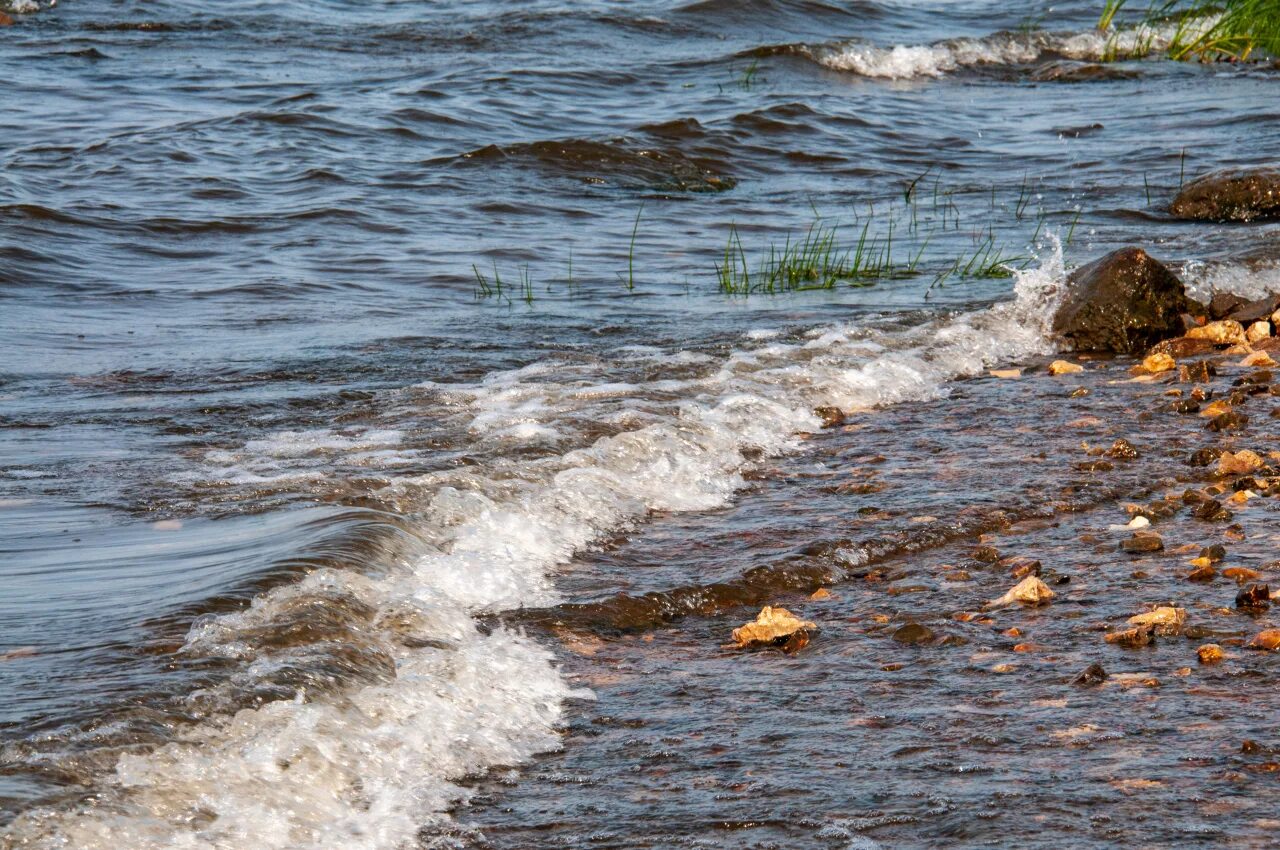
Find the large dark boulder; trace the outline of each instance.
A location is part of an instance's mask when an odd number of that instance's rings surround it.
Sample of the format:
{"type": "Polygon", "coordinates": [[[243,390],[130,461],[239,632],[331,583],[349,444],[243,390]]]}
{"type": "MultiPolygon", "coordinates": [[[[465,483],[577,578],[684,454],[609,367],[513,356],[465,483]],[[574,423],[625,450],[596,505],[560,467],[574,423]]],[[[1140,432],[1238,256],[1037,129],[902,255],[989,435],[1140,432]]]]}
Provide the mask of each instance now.
{"type": "Polygon", "coordinates": [[[1197,179],[1183,188],[1170,205],[1170,213],[1179,218],[1215,221],[1247,221],[1280,218],[1280,171],[1269,169],[1252,170],[1230,170],[1214,172],[1197,179]]]}
{"type": "Polygon", "coordinates": [[[1115,251],[1073,271],[1068,278],[1066,295],[1053,320],[1052,329],[1079,350],[1137,353],[1164,339],[1183,334],[1183,326],[1180,316],[1189,308],[1183,285],[1178,277],[1140,248],[1130,247],[1115,251]]]}

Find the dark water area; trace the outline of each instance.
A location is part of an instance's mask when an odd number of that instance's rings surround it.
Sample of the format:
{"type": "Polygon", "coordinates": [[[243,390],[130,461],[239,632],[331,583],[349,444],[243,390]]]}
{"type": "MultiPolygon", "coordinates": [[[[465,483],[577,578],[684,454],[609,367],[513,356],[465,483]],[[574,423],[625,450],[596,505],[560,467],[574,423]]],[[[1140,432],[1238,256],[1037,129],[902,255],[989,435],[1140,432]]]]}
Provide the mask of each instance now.
{"type": "MultiPolygon", "coordinates": [[[[1102,646],[1078,627],[1135,613],[1135,578],[1083,579],[1080,538],[1127,519],[1121,506],[1171,487],[1203,486],[1203,472],[1159,453],[1101,477],[1076,470],[1091,415],[1141,446],[1158,420],[1164,452],[1194,449],[1195,421],[1139,418],[1146,386],[1107,390],[1129,363],[1089,371],[1096,393],[1068,401],[1048,379],[970,379],[997,365],[1041,362],[1054,349],[1045,324],[1066,268],[1133,242],[1180,269],[1194,294],[1280,290],[1273,226],[1188,224],[1165,212],[1179,185],[1212,168],[1273,164],[1280,139],[1273,63],[1201,64],[1135,58],[1109,63],[1095,3],[886,2],[224,3],[0,0],[15,21],[0,34],[0,705],[0,847],[423,847],[1008,846],[1010,819],[1042,815],[1032,846],[1116,846],[1129,822],[1154,841],[1267,847],[1259,763],[1214,746],[1264,734],[1267,700],[1225,710],[1225,695],[1271,679],[1268,659],[1247,653],[1206,675],[1170,677],[1191,648],[1160,646],[1147,666],[1109,645],[1102,663],[1124,674],[1153,670],[1163,688],[1110,684],[1090,698],[1058,682],[1102,646]],[[1008,588],[991,570],[952,586],[936,565],[962,561],[980,536],[1072,578],[1058,603],[1021,624],[1056,655],[1028,653],[1006,674],[1000,632],[947,619],[1008,588]],[[726,292],[784,247],[823,235],[880,268],[819,291],[726,292]],[[729,629],[773,601],[824,621],[819,640],[797,657],[720,651],[729,629]],[[904,654],[882,632],[908,615],[969,644],[904,654]],[[1221,713],[1230,735],[1187,729],[1194,713],[1221,713]],[[844,429],[821,430],[819,407],[846,411],[844,429]],[[834,601],[809,604],[808,592],[830,584],[834,601]],[[885,596],[902,581],[925,590],[885,596]]],[[[1264,563],[1267,508],[1238,556],[1264,563]]],[[[1140,601],[1170,600],[1187,589],[1172,572],[1140,601]]],[[[1248,433],[1270,441],[1265,411],[1248,433]]]]}

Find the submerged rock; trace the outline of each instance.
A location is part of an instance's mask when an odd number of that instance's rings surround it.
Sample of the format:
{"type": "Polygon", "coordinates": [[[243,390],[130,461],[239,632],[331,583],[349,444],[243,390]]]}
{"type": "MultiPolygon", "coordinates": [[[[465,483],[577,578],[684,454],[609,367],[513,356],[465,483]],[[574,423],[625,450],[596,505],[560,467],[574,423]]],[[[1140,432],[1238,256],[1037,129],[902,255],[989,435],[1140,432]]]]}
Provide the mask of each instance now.
{"type": "Polygon", "coordinates": [[[931,629],[919,623],[907,623],[893,632],[892,639],[897,642],[908,645],[915,645],[929,643],[934,640],[935,634],[931,629]]]}
{"type": "Polygon", "coordinates": [[[1269,169],[1251,170],[1223,170],[1200,177],[1184,187],[1170,204],[1170,213],[1179,218],[1215,221],[1248,221],[1280,217],[1280,171],[1269,169]]]}
{"type": "Polygon", "coordinates": [[[1110,351],[1129,354],[1141,351],[1163,339],[1181,334],[1183,328],[1180,316],[1188,307],[1183,284],[1179,278],[1140,248],[1130,247],[1113,252],[1072,272],[1068,279],[1067,293],[1053,320],[1053,331],[1068,340],[1079,350],[1110,351]]]}
{"type": "Polygon", "coordinates": [[[777,646],[787,649],[787,643],[798,644],[797,649],[808,643],[808,632],[817,628],[815,623],[801,620],[784,608],[778,607],[764,606],[755,621],[746,624],[733,630],[732,637],[738,649],[768,646],[777,646]]]}

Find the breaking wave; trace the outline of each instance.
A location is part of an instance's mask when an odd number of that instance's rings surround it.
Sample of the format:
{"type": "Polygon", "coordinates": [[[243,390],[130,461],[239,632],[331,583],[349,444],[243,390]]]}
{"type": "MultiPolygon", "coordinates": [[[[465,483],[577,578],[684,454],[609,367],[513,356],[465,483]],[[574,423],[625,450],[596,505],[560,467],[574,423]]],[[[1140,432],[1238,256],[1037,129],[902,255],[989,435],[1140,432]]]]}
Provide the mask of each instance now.
{"type": "MultiPolygon", "coordinates": [[[[469,423],[476,440],[500,433],[534,441],[612,415],[630,425],[573,450],[476,467],[392,478],[386,487],[401,496],[422,548],[358,572],[324,568],[259,595],[246,610],[197,617],[180,652],[186,657],[225,664],[233,671],[225,684],[189,695],[193,705],[220,705],[218,687],[252,688],[254,682],[290,682],[289,671],[310,670],[293,692],[249,708],[205,713],[201,721],[173,731],[168,744],[122,755],[85,805],[26,811],[0,835],[0,847],[158,850],[241,847],[390,850],[449,826],[449,810],[469,795],[461,780],[556,747],[566,699],[590,697],[563,678],[550,652],[519,632],[478,625],[477,614],[556,604],[553,576],[593,542],[639,523],[652,511],[706,510],[723,504],[743,485],[748,455],[796,450],[799,434],[820,427],[813,408],[827,404],[848,411],[944,395],[949,381],[992,365],[1050,351],[1048,325],[1064,273],[1059,248],[1037,268],[1019,273],[1013,300],[983,310],[932,319],[897,332],[856,325],[828,326],[791,339],[762,328],[721,360],[681,352],[665,355],[672,363],[698,361],[703,370],[689,377],[655,377],[647,383],[593,383],[565,380],[558,363],[537,364],[470,384],[426,385],[401,391],[415,398],[434,392],[469,423]]],[[[311,451],[357,451],[400,444],[399,433],[374,432],[364,438],[286,433],[208,458],[211,467],[256,454],[278,462],[311,451]]]]}
{"type": "MultiPolygon", "coordinates": [[[[902,79],[942,76],[950,72],[977,67],[1026,65],[1049,59],[1062,59],[1091,62],[1143,57],[1167,47],[1177,31],[1176,24],[1107,32],[1095,30],[1079,32],[1000,32],[981,38],[957,38],[924,45],[899,45],[888,47],[859,42],[844,42],[804,47],[800,52],[826,67],[873,78],[902,79]]],[[[1206,18],[1198,25],[1207,31],[1217,18],[1206,18]]]]}

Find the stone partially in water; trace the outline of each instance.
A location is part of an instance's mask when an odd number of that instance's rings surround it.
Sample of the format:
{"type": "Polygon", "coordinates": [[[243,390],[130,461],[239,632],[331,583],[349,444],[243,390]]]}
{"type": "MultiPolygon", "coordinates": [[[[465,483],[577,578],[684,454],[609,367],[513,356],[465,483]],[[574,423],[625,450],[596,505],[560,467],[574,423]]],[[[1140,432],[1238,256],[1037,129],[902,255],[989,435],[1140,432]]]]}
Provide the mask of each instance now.
{"type": "Polygon", "coordinates": [[[1270,607],[1270,593],[1268,584],[1250,584],[1238,593],[1235,599],[1235,606],[1241,609],[1264,610],[1270,607]]]}
{"type": "Polygon", "coordinates": [[[1129,354],[1138,352],[1164,339],[1182,334],[1181,316],[1188,306],[1182,281],[1168,269],[1139,248],[1131,247],[1118,250],[1072,272],[1067,281],[1067,293],[1052,322],[1053,331],[1071,342],[1077,350],[1110,351],[1129,354]]]}
{"type": "Polygon", "coordinates": [[[1248,221],[1280,217],[1280,172],[1272,169],[1251,170],[1222,170],[1200,177],[1181,189],[1170,206],[1170,213],[1179,218],[1215,221],[1248,221]]]}
{"type": "Polygon", "coordinates": [[[1133,648],[1144,647],[1154,642],[1155,629],[1153,625],[1148,624],[1121,631],[1110,633],[1104,636],[1105,643],[1133,648]]]}
{"type": "Polygon", "coordinates": [[[1125,460],[1131,460],[1136,459],[1140,456],[1138,450],[1127,440],[1119,437],[1105,453],[1106,457],[1125,460]]]}
{"type": "Polygon", "coordinates": [[[1047,604],[1056,594],[1040,579],[1033,575],[1029,575],[1012,588],[1003,596],[988,603],[986,607],[990,608],[1007,606],[1016,603],[1032,606],[1047,604]]]}
{"type": "Polygon", "coordinates": [[[1175,369],[1177,365],[1173,357],[1166,353],[1156,352],[1147,355],[1132,371],[1136,374],[1158,374],[1175,369]]]}
{"type": "Polygon", "coordinates": [[[1073,684],[1084,686],[1094,686],[1100,684],[1108,678],[1108,674],[1100,663],[1094,662],[1078,674],[1072,680],[1073,684]]]}
{"type": "Polygon", "coordinates": [[[1219,664],[1224,658],[1225,654],[1221,646],[1217,644],[1204,644],[1197,648],[1197,655],[1200,664],[1207,665],[1219,664]]]}
{"type": "Polygon", "coordinates": [[[838,408],[833,406],[822,406],[814,409],[814,413],[821,421],[824,428],[829,428],[838,426],[844,424],[846,418],[844,412],[838,408]]]}
{"type": "Polygon", "coordinates": [[[1130,617],[1128,621],[1131,625],[1140,626],[1151,626],[1155,629],[1155,633],[1163,636],[1180,634],[1186,619],[1186,613],[1185,609],[1168,606],[1160,606],[1149,612],[1130,617]]]}
{"type": "Polygon", "coordinates": [[[1149,553],[1163,550],[1164,546],[1161,538],[1156,534],[1149,532],[1145,533],[1139,533],[1128,539],[1121,542],[1120,549],[1126,553],[1135,554],[1149,553]]]}
{"type": "Polygon", "coordinates": [[[767,646],[782,646],[794,635],[800,632],[808,632],[817,628],[815,623],[801,620],[784,608],[778,607],[764,606],[755,621],[751,622],[733,630],[732,637],[738,649],[767,646]]]}
{"type": "Polygon", "coordinates": [[[1253,472],[1263,466],[1265,462],[1261,456],[1250,450],[1246,449],[1235,453],[1225,452],[1220,456],[1218,464],[1218,473],[1222,475],[1245,474],[1253,472]]]}
{"type": "Polygon", "coordinates": [[[1180,366],[1178,380],[1181,382],[1206,383],[1218,373],[1207,361],[1201,360],[1194,363],[1180,366]]]}
{"type": "Polygon", "coordinates": [[[918,623],[907,623],[893,632],[892,639],[897,642],[908,645],[918,645],[932,642],[935,637],[934,631],[923,625],[918,623]]]}
{"type": "Polygon", "coordinates": [[[1252,639],[1249,646],[1253,648],[1262,649],[1268,651],[1274,651],[1280,648],[1280,629],[1269,629],[1261,632],[1252,639]]]}
{"type": "Polygon", "coordinates": [[[1084,366],[1064,360],[1055,360],[1049,365],[1048,371],[1051,376],[1079,373],[1084,371],[1084,366]]]}
{"type": "Polygon", "coordinates": [[[1214,345],[1231,345],[1247,343],[1244,327],[1236,320],[1218,320],[1187,331],[1185,335],[1188,339],[1196,339],[1208,341],[1214,345]]]}
{"type": "Polygon", "coordinates": [[[1227,411],[1212,418],[1206,425],[1207,429],[1215,432],[1232,431],[1240,430],[1247,426],[1249,419],[1248,415],[1235,411],[1227,411]]]}

